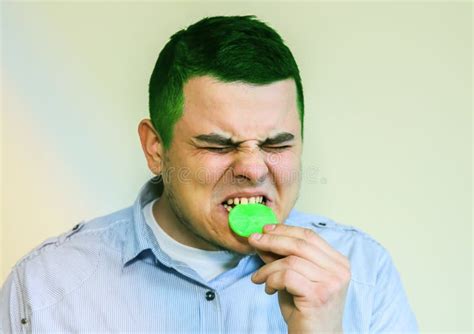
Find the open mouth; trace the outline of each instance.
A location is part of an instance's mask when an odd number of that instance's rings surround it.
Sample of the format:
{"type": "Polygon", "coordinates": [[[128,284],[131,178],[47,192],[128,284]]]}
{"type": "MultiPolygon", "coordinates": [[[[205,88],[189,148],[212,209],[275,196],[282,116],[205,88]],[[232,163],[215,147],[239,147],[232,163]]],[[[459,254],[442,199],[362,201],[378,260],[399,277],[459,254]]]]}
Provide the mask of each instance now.
{"type": "Polygon", "coordinates": [[[256,196],[252,197],[239,197],[228,199],[225,201],[221,203],[228,212],[230,212],[235,206],[239,205],[252,204],[256,204],[256,203],[260,204],[267,205],[268,199],[264,196],[256,196]]]}

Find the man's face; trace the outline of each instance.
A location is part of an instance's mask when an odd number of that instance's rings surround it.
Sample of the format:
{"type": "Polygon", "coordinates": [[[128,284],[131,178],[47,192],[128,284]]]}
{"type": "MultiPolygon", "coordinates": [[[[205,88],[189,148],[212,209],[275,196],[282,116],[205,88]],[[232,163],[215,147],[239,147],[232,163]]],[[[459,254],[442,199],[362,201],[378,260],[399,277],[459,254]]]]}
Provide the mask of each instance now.
{"type": "Polygon", "coordinates": [[[181,226],[175,230],[182,234],[178,239],[185,240],[191,245],[193,239],[209,250],[223,248],[244,254],[252,251],[245,238],[239,237],[231,231],[228,225],[228,210],[224,205],[229,199],[243,201],[260,201],[273,209],[279,221],[283,223],[295,203],[299,191],[302,144],[300,122],[297,110],[296,87],[293,78],[265,85],[252,85],[244,83],[223,83],[209,76],[191,78],[184,86],[184,109],[182,117],[175,125],[173,138],[170,148],[164,152],[163,169],[165,188],[161,204],[169,207],[168,219],[181,226]]]}

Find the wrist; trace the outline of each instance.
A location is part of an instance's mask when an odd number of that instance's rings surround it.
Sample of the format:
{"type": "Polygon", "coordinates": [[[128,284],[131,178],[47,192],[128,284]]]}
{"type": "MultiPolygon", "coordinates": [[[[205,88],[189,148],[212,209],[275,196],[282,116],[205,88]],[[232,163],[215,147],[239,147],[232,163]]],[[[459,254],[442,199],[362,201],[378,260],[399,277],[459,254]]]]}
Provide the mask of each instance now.
{"type": "Polygon", "coordinates": [[[317,325],[313,322],[309,323],[300,322],[299,324],[295,325],[288,326],[288,334],[323,334],[321,333],[328,334],[339,334],[344,333],[343,329],[342,324],[338,326],[329,326],[331,327],[317,325]]]}

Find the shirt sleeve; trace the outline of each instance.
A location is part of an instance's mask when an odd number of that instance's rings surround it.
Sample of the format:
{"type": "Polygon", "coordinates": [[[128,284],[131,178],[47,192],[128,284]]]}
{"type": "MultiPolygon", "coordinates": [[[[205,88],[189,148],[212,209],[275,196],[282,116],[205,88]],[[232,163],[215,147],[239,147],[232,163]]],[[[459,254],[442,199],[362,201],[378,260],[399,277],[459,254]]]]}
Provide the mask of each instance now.
{"type": "Polygon", "coordinates": [[[418,333],[418,327],[416,318],[410,306],[402,284],[400,276],[388,252],[384,250],[380,262],[376,280],[372,318],[370,328],[370,333],[388,333],[392,332],[403,333],[418,333]]]}
{"type": "Polygon", "coordinates": [[[2,334],[19,333],[23,332],[20,324],[21,297],[20,290],[17,283],[16,276],[16,271],[12,271],[6,280],[3,286],[0,291],[0,333],[2,334]]]}

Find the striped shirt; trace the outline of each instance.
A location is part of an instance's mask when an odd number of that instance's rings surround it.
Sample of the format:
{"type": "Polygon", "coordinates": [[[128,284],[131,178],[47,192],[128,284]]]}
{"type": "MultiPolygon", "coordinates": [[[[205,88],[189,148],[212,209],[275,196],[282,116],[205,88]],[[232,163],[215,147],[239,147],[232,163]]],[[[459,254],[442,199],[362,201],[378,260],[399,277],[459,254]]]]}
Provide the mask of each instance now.
{"type": "MultiPolygon", "coordinates": [[[[107,215],[79,223],[71,230],[57,237],[48,239],[20,260],[12,269],[0,293],[0,333],[51,333],[55,332],[114,333],[287,333],[287,327],[280,312],[277,294],[267,296],[263,286],[252,283],[249,276],[264,264],[256,255],[247,255],[235,266],[207,282],[185,263],[174,260],[162,251],[152,231],[145,221],[142,208],[162,193],[162,185],[151,178],[141,189],[133,205],[107,215]]],[[[356,228],[339,224],[325,217],[300,213],[293,209],[285,223],[312,229],[336,249],[349,258],[351,265],[351,279],[347,294],[342,326],[346,333],[418,332],[416,320],[408,302],[400,277],[387,251],[371,237],[356,228]]]]}

